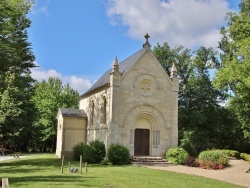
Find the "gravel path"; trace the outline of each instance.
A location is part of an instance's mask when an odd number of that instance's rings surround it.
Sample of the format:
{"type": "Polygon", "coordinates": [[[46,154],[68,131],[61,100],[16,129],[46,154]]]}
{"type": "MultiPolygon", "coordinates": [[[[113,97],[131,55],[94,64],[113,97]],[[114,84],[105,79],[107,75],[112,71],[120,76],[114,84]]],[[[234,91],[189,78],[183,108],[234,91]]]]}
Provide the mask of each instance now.
{"type": "MultiPolygon", "coordinates": [[[[15,159],[14,156],[0,156],[0,162],[3,161],[8,160],[15,159]]],[[[19,156],[19,158],[24,158],[28,156],[26,156],[19,156]]]]}
{"type": "Polygon", "coordinates": [[[180,165],[164,166],[166,167],[156,166],[143,166],[145,167],[154,169],[163,170],[169,171],[182,173],[189,174],[206,177],[208,178],[215,179],[239,185],[250,188],[250,173],[246,173],[250,168],[250,164],[247,162],[243,160],[229,160],[229,167],[226,168],[222,170],[209,170],[192,167],[189,167],[180,165]]]}

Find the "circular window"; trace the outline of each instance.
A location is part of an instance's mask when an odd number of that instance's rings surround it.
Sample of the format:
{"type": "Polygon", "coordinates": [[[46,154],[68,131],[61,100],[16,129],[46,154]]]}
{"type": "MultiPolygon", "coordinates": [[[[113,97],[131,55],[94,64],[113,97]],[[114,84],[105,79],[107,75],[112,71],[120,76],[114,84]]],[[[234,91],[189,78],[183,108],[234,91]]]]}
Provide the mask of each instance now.
{"type": "Polygon", "coordinates": [[[146,94],[146,95],[150,93],[152,88],[151,87],[152,84],[151,83],[149,80],[142,80],[140,86],[140,90],[142,94],[146,94]]]}

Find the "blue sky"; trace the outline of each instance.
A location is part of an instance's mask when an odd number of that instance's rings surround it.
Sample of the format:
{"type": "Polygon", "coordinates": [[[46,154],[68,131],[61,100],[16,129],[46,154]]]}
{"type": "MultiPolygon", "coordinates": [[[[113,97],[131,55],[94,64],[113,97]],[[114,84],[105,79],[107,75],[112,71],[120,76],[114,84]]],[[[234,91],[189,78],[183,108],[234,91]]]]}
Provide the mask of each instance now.
{"type": "Polygon", "coordinates": [[[225,23],[224,19],[227,12],[232,11],[237,11],[240,0],[169,0],[165,1],[159,0],[146,0],[142,1],[138,0],[35,0],[35,4],[28,16],[32,22],[31,26],[28,30],[29,34],[29,40],[32,44],[33,51],[36,57],[36,63],[39,67],[32,70],[32,76],[38,80],[46,79],[50,76],[59,77],[64,83],[68,82],[72,88],[77,89],[81,94],[87,90],[104,72],[110,68],[116,55],[120,62],[142,48],[145,33],[149,33],[152,47],[157,43],[169,42],[171,46],[181,45],[192,49],[203,45],[207,47],[217,47],[220,37],[219,30],[225,23]]]}

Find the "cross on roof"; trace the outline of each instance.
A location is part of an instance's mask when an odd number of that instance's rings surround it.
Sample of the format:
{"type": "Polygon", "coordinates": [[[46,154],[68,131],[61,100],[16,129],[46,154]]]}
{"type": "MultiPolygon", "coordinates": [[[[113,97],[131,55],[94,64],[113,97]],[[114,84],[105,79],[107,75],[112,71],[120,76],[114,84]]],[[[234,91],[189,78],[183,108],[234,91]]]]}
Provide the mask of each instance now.
{"type": "Polygon", "coordinates": [[[144,36],[146,40],[146,43],[148,43],[148,38],[150,38],[150,37],[147,32],[145,36],[144,36]]]}
{"type": "Polygon", "coordinates": [[[147,32],[145,36],[144,36],[146,40],[146,41],[143,45],[143,47],[147,46],[150,47],[150,45],[148,41],[148,40],[150,37],[147,32]]]}

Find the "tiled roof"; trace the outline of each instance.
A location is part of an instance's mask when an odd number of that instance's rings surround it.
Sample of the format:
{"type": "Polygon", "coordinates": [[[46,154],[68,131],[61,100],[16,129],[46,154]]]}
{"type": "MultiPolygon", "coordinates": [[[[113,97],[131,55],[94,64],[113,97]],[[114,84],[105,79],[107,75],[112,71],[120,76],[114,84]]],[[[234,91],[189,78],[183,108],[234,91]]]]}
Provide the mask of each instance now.
{"type": "MultiPolygon", "coordinates": [[[[137,52],[126,59],[120,63],[119,64],[119,70],[122,74],[123,75],[134,65],[146,50],[148,48],[143,48],[137,52]]],[[[112,69],[110,69],[104,73],[100,78],[87,92],[80,96],[83,96],[88,94],[96,90],[97,89],[102,87],[110,83],[110,73],[112,69]]]]}
{"type": "Polygon", "coordinates": [[[61,113],[63,117],[87,117],[87,116],[84,110],[78,109],[62,108],[59,109],[59,110],[61,113]]]}

